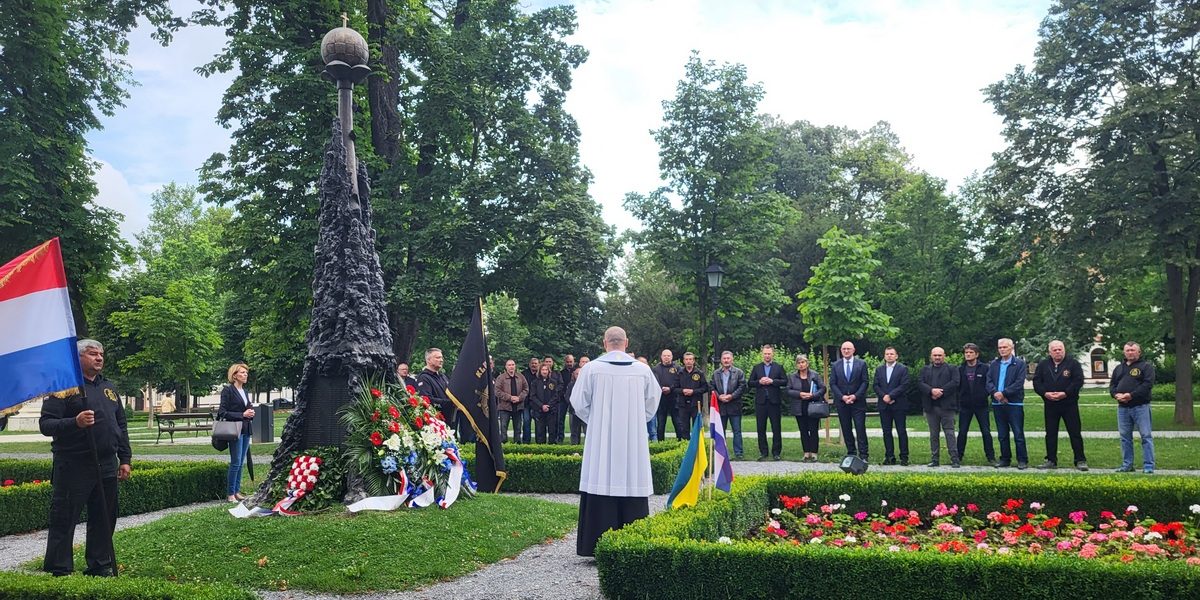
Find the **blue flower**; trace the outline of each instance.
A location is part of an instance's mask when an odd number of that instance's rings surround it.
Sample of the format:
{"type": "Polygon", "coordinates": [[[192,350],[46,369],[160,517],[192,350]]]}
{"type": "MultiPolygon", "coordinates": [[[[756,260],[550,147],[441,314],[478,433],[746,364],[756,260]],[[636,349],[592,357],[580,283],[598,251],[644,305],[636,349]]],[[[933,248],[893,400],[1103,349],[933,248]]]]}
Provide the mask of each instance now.
{"type": "Polygon", "coordinates": [[[442,472],[449,472],[451,468],[451,462],[448,458],[441,461],[441,468],[440,466],[442,472]]]}
{"type": "Polygon", "coordinates": [[[405,458],[405,462],[410,465],[415,465],[418,459],[417,455],[415,451],[413,451],[405,458]]]}
{"type": "Polygon", "coordinates": [[[391,474],[397,472],[398,466],[396,459],[393,456],[389,455],[380,460],[380,466],[384,474],[391,474]]]}

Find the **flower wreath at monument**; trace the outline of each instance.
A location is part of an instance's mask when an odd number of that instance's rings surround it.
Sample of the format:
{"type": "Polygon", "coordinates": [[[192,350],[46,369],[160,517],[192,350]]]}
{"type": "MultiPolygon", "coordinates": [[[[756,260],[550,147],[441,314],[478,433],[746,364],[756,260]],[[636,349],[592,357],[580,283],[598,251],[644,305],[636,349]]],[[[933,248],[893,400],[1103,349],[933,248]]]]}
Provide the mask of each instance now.
{"type": "Polygon", "coordinates": [[[345,408],[341,418],[349,433],[346,443],[348,455],[361,474],[370,497],[347,507],[352,513],[361,510],[393,510],[401,506],[422,507],[435,503],[442,508],[448,508],[461,495],[473,497],[476,491],[458,447],[455,432],[446,424],[444,415],[432,407],[428,398],[417,395],[415,387],[384,383],[381,387],[370,387],[345,408]]]}

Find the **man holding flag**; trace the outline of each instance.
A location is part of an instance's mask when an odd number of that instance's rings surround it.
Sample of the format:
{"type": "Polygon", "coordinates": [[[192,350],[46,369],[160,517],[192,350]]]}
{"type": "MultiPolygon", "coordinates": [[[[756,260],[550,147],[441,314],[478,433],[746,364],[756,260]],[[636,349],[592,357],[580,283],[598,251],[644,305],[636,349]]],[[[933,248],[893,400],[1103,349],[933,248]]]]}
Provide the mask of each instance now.
{"type": "Polygon", "coordinates": [[[605,531],[618,529],[649,514],[649,498],[653,490],[648,444],[646,438],[646,422],[655,417],[662,391],[651,369],[625,352],[629,341],[621,327],[609,327],[604,334],[605,353],[581,368],[570,398],[576,416],[587,425],[580,481],[580,505],[577,540],[577,555],[593,556],[596,543],[605,531]]]}
{"type": "Polygon", "coordinates": [[[446,393],[462,418],[463,428],[457,432],[461,440],[475,442],[476,458],[476,480],[480,489],[498,494],[507,474],[501,439],[498,404],[491,372],[491,360],[483,327],[482,303],[480,299],[476,304],[471,323],[446,389],[446,393]]]}

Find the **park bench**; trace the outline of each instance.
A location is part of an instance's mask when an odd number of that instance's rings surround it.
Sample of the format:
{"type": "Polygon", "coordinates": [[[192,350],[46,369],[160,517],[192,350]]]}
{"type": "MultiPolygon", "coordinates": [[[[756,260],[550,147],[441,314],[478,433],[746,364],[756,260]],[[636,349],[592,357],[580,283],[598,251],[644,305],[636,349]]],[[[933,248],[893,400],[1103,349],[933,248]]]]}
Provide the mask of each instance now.
{"type": "Polygon", "coordinates": [[[173,433],[178,432],[192,431],[194,432],[209,431],[213,430],[213,414],[209,412],[196,412],[192,413],[163,413],[154,415],[158,431],[155,444],[158,444],[163,433],[168,433],[171,443],[173,443],[173,433]]]}

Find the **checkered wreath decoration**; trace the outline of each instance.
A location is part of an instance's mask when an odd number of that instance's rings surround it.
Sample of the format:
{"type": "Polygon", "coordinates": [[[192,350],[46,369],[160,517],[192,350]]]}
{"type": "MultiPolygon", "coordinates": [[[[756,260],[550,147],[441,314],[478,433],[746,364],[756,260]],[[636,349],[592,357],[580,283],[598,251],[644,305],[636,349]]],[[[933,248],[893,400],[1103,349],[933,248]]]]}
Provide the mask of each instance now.
{"type": "Polygon", "coordinates": [[[307,455],[303,455],[294,458],[287,482],[287,489],[285,497],[278,502],[273,509],[276,513],[287,516],[294,516],[301,513],[288,510],[295,502],[314,489],[319,477],[320,466],[323,462],[321,458],[307,455]]]}

